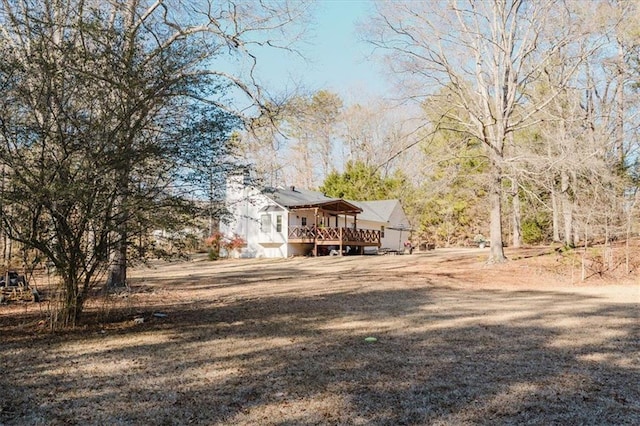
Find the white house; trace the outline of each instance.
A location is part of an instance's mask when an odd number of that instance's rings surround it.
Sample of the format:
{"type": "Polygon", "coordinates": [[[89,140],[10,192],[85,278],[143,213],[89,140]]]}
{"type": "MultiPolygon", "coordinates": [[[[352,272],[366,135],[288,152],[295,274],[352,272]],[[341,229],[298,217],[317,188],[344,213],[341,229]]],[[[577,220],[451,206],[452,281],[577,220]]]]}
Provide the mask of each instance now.
{"type": "Polygon", "coordinates": [[[411,228],[409,221],[399,200],[395,199],[387,199],[389,200],[367,201],[349,201],[362,209],[362,213],[358,217],[358,226],[367,229],[381,229],[381,248],[400,251],[404,249],[404,243],[409,239],[411,228]]]}
{"type": "Polygon", "coordinates": [[[227,207],[232,214],[231,222],[220,224],[220,231],[228,237],[239,236],[248,243],[241,253],[241,257],[266,257],[271,258],[310,255],[343,254],[358,254],[383,248],[393,250],[403,250],[405,241],[409,235],[410,225],[398,200],[390,200],[359,202],[327,197],[319,192],[293,188],[281,189],[259,189],[249,184],[244,176],[232,176],[227,180],[226,197],[227,207]]]}

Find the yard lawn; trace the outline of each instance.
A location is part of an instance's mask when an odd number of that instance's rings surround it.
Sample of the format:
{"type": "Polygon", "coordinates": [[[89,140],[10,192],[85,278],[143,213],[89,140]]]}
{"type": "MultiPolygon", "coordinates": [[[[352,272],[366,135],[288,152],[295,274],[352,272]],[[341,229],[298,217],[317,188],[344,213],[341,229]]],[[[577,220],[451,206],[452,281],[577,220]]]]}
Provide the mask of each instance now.
{"type": "Polygon", "coordinates": [[[381,256],[209,261],[162,263],[132,271],[132,291],[92,301],[86,317],[93,324],[65,333],[49,334],[41,323],[47,303],[0,305],[0,425],[125,424],[287,425],[334,424],[354,425],[577,424],[640,424],[640,285],[635,274],[628,283],[592,278],[583,284],[559,266],[564,260],[535,248],[506,254],[515,259],[504,265],[484,267],[485,250],[440,250],[408,256],[381,256]]]}

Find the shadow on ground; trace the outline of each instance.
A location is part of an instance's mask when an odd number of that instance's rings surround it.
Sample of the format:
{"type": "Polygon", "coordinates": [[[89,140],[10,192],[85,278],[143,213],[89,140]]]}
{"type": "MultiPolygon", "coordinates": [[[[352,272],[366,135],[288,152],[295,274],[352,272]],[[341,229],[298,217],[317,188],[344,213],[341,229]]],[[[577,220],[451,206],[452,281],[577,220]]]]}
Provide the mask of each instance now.
{"type": "Polygon", "coordinates": [[[149,309],[143,305],[112,311],[113,325],[56,335],[33,333],[14,328],[2,337],[0,387],[5,390],[0,405],[0,424],[260,424],[283,425],[314,424],[373,424],[377,425],[424,424],[640,424],[640,317],[637,300],[619,304],[573,291],[464,289],[435,283],[427,276],[417,277],[407,285],[381,283],[381,276],[343,272],[340,280],[297,270],[250,272],[241,280],[200,276],[189,281],[192,288],[212,297],[183,301],[168,300],[149,309]],[[129,320],[132,310],[146,320],[135,326],[129,320]],[[308,279],[304,283],[281,280],[296,275],[308,279]],[[282,281],[283,287],[269,290],[271,284],[282,281]],[[363,340],[370,335],[378,339],[372,344],[363,340]],[[160,318],[152,315],[160,310],[168,316],[160,318]]]}

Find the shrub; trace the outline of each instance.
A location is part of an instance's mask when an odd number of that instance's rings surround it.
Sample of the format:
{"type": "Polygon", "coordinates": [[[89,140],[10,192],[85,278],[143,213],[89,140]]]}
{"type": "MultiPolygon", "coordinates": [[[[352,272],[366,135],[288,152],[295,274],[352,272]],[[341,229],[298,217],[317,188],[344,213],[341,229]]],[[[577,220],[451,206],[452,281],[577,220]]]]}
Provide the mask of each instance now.
{"type": "Polygon", "coordinates": [[[535,244],[544,241],[545,237],[545,228],[537,220],[533,219],[529,219],[522,222],[522,239],[525,244],[535,244]]]}
{"type": "Polygon", "coordinates": [[[219,252],[211,248],[209,248],[208,253],[208,258],[211,262],[212,261],[218,260],[219,256],[219,252]]]}
{"type": "Polygon", "coordinates": [[[216,232],[209,237],[204,241],[206,247],[208,247],[208,256],[209,260],[218,260],[221,256],[221,249],[228,256],[232,251],[240,248],[246,246],[246,240],[235,234],[233,238],[228,238],[219,232],[216,232]]]}

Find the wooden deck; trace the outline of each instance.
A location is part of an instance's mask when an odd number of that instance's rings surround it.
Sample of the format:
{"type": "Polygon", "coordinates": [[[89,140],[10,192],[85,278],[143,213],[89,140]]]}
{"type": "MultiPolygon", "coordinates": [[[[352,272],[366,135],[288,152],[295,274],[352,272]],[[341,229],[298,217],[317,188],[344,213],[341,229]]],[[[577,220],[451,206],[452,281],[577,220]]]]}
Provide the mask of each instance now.
{"type": "Polygon", "coordinates": [[[317,245],[359,246],[373,246],[380,247],[381,235],[381,231],[377,230],[343,228],[336,228],[326,227],[316,228],[308,227],[289,227],[288,240],[291,243],[313,243],[317,245]]]}

